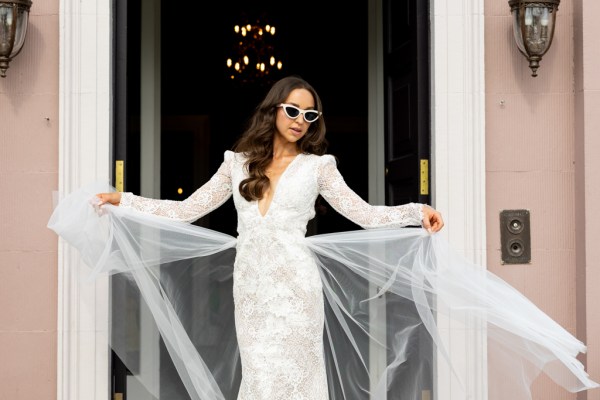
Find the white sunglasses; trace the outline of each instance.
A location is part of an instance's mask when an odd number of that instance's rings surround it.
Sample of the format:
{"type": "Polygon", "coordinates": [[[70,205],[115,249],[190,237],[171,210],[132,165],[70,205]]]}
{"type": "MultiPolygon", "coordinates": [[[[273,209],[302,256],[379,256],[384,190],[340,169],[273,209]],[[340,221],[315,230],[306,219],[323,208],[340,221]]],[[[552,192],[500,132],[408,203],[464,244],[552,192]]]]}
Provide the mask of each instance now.
{"type": "Polygon", "coordinates": [[[322,113],[320,111],[308,109],[306,110],[301,109],[293,105],[283,103],[276,106],[278,107],[282,107],[287,117],[291,119],[296,119],[301,113],[305,121],[311,123],[317,120],[322,113]]]}

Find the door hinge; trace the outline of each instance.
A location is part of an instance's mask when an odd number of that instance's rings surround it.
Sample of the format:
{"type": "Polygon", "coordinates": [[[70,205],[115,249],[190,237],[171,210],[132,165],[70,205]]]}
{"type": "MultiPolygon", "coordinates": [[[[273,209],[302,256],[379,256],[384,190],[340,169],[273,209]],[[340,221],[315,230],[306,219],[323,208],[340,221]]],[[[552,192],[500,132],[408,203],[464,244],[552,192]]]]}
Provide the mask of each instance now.
{"type": "Polygon", "coordinates": [[[423,195],[429,195],[429,173],[428,160],[426,159],[421,159],[420,162],[420,194],[423,195]]]}
{"type": "Polygon", "coordinates": [[[116,160],[115,171],[115,187],[118,192],[123,192],[124,190],[124,160],[116,160]]]}

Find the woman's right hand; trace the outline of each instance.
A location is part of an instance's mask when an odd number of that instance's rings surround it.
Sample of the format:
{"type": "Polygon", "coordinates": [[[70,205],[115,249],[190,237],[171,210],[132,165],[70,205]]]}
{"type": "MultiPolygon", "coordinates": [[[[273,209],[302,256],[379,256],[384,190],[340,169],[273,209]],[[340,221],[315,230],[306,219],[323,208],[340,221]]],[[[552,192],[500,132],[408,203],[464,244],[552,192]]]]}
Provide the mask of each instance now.
{"type": "Polygon", "coordinates": [[[109,193],[99,193],[95,195],[99,198],[99,203],[96,205],[100,206],[106,203],[108,203],[117,206],[120,204],[121,198],[121,192],[113,192],[109,193]]]}

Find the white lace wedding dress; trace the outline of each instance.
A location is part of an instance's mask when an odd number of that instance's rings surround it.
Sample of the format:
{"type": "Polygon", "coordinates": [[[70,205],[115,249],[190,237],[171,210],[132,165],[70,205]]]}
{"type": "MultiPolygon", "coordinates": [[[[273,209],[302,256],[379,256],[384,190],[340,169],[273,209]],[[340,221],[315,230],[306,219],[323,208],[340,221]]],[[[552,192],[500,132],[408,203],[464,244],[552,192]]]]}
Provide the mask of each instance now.
{"type": "Polygon", "coordinates": [[[227,151],[224,160],[216,175],[183,202],[143,198],[129,193],[123,193],[120,206],[183,221],[194,221],[221,205],[232,195],[238,215],[238,236],[233,281],[233,290],[235,305],[235,321],[242,366],[242,379],[238,400],[328,400],[328,393],[323,344],[324,318],[323,287],[320,274],[311,250],[306,245],[305,236],[308,222],[315,216],[315,202],[319,193],[338,212],[364,228],[401,227],[421,224],[421,205],[413,203],[395,207],[371,206],[349,188],[337,169],[335,159],[330,155],[321,156],[300,154],[290,163],[279,179],[270,205],[264,216],[260,213],[257,201],[249,202],[240,195],[238,188],[241,181],[247,177],[243,155],[227,151]]]}
{"type": "MultiPolygon", "coordinates": [[[[466,383],[479,382],[480,375],[488,377],[489,399],[531,400],[531,383],[542,372],[568,391],[575,392],[597,387],[576,356],[586,350],[585,345],[502,279],[463,258],[439,234],[429,235],[422,228],[405,226],[422,224],[422,206],[416,203],[393,207],[371,206],[349,189],[338,171],[334,157],[299,154],[281,175],[268,210],[263,217],[256,201],[250,203],[240,196],[238,186],[246,176],[243,156],[227,150],[223,164],[210,180],[185,201],[154,200],[124,193],[119,208],[108,204],[98,208],[96,193],[116,190],[106,184],[93,184],[70,193],[60,200],[47,225],[78,251],[90,270],[87,278],[117,274],[128,279],[151,314],[177,375],[161,374],[160,389],[155,391],[152,375],[134,374],[156,399],[229,400],[414,400],[435,389],[434,373],[445,362],[452,372],[452,398],[473,398],[466,383]],[[366,229],[305,237],[308,221],[315,216],[315,201],[319,193],[338,212],[366,229]],[[223,204],[232,194],[238,215],[238,238],[189,223],[223,204]],[[481,362],[487,373],[470,377],[462,367],[467,353],[473,357],[464,332],[476,332],[485,350],[481,362]],[[446,349],[444,336],[463,344],[459,349],[446,349]],[[459,322],[455,325],[437,326],[439,316],[459,322]]],[[[113,330],[109,344],[132,372],[139,368],[138,349],[130,350],[131,336],[116,336],[113,330]]],[[[116,304],[111,318],[127,322],[129,315],[115,315],[128,304],[116,304]]]]}

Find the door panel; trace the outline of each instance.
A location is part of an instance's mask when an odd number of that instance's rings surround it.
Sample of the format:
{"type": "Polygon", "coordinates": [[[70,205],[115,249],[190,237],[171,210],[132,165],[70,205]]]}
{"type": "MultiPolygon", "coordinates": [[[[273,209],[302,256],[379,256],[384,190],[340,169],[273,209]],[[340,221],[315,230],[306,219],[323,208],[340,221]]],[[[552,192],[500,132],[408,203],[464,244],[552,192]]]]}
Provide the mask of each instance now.
{"type": "Polygon", "coordinates": [[[429,160],[429,139],[430,133],[429,112],[429,11],[428,2],[415,0],[399,1],[384,0],[384,50],[385,97],[386,189],[386,204],[395,205],[411,202],[429,203],[429,199],[428,190],[421,191],[420,160],[429,160]]]}
{"type": "MultiPolygon", "coordinates": [[[[429,203],[429,190],[421,185],[421,160],[429,160],[429,138],[430,132],[429,113],[429,1],[421,0],[383,0],[384,26],[385,131],[386,157],[386,205],[398,205],[410,202],[429,203]]],[[[410,356],[389,380],[388,399],[401,400],[421,400],[412,397],[410,393],[422,393],[422,398],[434,398],[433,387],[433,365],[429,364],[433,357],[433,342],[427,330],[421,325],[416,328],[416,334],[412,334],[406,338],[410,356]]],[[[399,298],[392,299],[388,294],[387,301],[387,315],[404,315],[407,321],[419,321],[420,317],[413,303],[399,298]]],[[[396,332],[388,332],[387,344],[394,343],[396,332]]],[[[388,357],[388,362],[394,361],[388,357]]]]}

